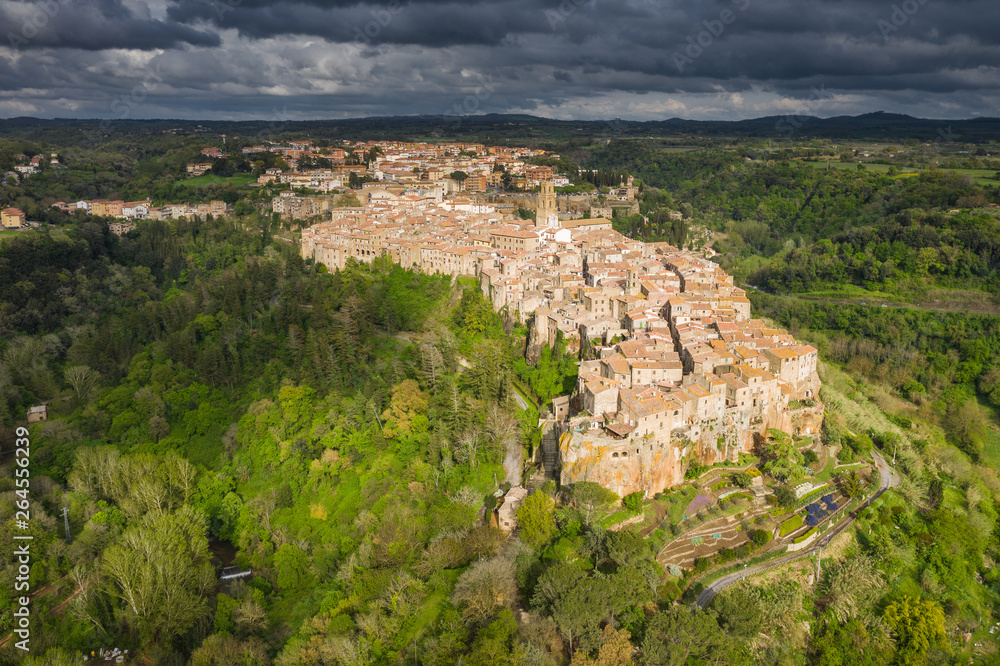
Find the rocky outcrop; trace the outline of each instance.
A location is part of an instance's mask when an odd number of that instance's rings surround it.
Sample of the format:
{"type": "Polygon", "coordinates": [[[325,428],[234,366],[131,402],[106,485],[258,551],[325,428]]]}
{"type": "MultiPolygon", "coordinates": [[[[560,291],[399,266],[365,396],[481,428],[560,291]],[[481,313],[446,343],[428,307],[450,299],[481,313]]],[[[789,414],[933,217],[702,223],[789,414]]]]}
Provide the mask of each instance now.
{"type": "Polygon", "coordinates": [[[652,437],[637,437],[620,440],[597,433],[569,431],[561,436],[559,447],[561,467],[560,472],[561,484],[566,485],[582,481],[593,481],[623,497],[633,492],[646,491],[648,496],[683,482],[685,466],[684,460],[686,449],[673,444],[665,445],[655,441],[652,437]]]}
{"type": "Polygon", "coordinates": [[[548,318],[537,312],[531,318],[528,327],[528,332],[525,353],[525,359],[528,365],[536,365],[541,355],[541,353],[548,341],[548,318]]]}
{"type": "Polygon", "coordinates": [[[684,474],[692,460],[707,466],[723,462],[736,463],[740,453],[752,453],[756,445],[772,428],[803,436],[818,436],[822,424],[823,404],[815,403],[792,410],[771,408],[756,416],[744,411],[727,411],[723,424],[716,421],[704,423],[696,436],[689,438],[674,435],[666,444],[651,436],[633,436],[623,439],[610,436],[603,428],[583,431],[569,430],[559,438],[560,481],[564,485],[591,480],[623,496],[643,490],[649,496],[684,482],[684,474]]]}

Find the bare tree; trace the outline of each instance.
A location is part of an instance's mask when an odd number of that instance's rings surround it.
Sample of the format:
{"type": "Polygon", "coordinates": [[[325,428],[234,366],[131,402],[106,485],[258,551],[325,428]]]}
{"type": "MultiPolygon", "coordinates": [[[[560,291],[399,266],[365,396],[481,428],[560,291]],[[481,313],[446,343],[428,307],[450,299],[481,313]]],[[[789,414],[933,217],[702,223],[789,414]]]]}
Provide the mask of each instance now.
{"type": "Polygon", "coordinates": [[[89,367],[80,365],[67,368],[64,373],[65,380],[73,390],[79,402],[86,402],[89,398],[100,379],[100,374],[89,367]]]}
{"type": "Polygon", "coordinates": [[[517,587],[513,561],[501,555],[487,560],[481,560],[473,564],[457,581],[452,599],[456,606],[463,606],[466,622],[480,622],[490,617],[497,608],[505,607],[515,601],[517,587]]]}
{"type": "Polygon", "coordinates": [[[456,459],[460,462],[468,462],[470,469],[475,469],[477,455],[481,442],[481,432],[477,429],[471,429],[464,432],[459,438],[458,444],[455,453],[456,459]]]}

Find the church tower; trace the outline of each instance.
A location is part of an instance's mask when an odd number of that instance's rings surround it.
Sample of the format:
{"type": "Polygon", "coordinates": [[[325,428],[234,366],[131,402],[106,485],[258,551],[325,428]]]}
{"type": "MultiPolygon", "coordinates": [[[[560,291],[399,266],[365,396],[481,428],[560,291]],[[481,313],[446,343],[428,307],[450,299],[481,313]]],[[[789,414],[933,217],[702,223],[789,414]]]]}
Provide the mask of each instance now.
{"type": "Polygon", "coordinates": [[[637,296],[640,294],[641,288],[639,277],[639,272],[637,268],[633,266],[630,266],[627,271],[627,291],[628,295],[637,296]]]}
{"type": "Polygon", "coordinates": [[[556,197],[552,180],[545,180],[541,182],[541,189],[538,199],[536,211],[536,226],[559,227],[556,197]]]}

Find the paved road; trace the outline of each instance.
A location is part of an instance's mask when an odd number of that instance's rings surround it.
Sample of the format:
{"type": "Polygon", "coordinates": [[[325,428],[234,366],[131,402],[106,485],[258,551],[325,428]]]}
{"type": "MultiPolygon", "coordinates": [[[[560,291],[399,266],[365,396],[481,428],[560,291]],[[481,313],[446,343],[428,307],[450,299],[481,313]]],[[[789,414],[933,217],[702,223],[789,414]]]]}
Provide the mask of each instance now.
{"type": "MultiPolygon", "coordinates": [[[[837,524],[811,547],[777,559],[724,576],[710,583],[701,593],[695,602],[699,607],[704,608],[709,604],[716,594],[734,583],[746,578],[783,565],[801,558],[813,555],[819,549],[828,546],[832,540],[850,526],[855,521],[857,510],[837,524]]],[[[880,471],[880,487],[867,502],[865,507],[891,487],[898,487],[902,480],[901,476],[894,470],[889,465],[876,450],[872,452],[880,471]]]]}

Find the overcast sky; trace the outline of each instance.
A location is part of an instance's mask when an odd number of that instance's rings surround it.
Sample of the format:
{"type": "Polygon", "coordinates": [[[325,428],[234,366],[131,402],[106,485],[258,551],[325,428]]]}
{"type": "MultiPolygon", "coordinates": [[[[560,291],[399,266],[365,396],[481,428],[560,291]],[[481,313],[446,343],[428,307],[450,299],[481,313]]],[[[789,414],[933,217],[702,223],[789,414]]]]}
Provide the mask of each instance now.
{"type": "Polygon", "coordinates": [[[1000,117],[1000,3],[996,0],[677,0],[364,0],[0,0],[0,116],[235,119],[311,119],[388,115],[514,112],[569,119],[738,119],[780,114],[830,116],[882,110],[932,118],[1000,117]]]}

